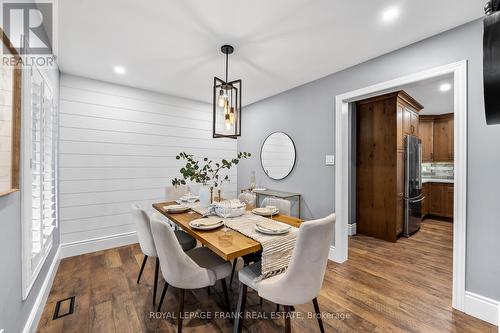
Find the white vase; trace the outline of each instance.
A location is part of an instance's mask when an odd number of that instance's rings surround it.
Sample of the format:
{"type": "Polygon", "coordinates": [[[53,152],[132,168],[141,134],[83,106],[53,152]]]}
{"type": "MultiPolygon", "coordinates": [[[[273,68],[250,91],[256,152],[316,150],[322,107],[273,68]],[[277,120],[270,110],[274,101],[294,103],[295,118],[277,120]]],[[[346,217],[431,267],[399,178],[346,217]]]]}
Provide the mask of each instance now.
{"type": "Polygon", "coordinates": [[[204,208],[208,207],[211,203],[211,197],[210,199],[211,194],[210,187],[205,185],[201,187],[199,191],[199,199],[200,205],[203,209],[204,208]]]}

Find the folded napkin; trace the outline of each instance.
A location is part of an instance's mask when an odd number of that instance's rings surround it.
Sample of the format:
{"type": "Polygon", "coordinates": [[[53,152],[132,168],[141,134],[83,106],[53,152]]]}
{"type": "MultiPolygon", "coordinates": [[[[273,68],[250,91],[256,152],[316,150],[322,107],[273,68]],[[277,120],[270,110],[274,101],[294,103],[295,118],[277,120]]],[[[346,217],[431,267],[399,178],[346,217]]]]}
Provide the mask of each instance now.
{"type": "Polygon", "coordinates": [[[193,220],[190,224],[197,227],[206,226],[212,226],[220,223],[221,222],[223,221],[218,218],[214,219],[215,218],[203,218],[201,219],[193,220]]]}
{"type": "Polygon", "coordinates": [[[234,208],[238,208],[245,207],[246,205],[246,204],[238,199],[230,199],[232,200],[227,200],[220,202],[216,202],[213,204],[217,207],[234,208]]]}
{"type": "Polygon", "coordinates": [[[268,221],[261,221],[255,224],[257,225],[257,226],[271,231],[278,232],[282,231],[287,230],[291,227],[290,226],[281,224],[270,220],[268,221]]]}

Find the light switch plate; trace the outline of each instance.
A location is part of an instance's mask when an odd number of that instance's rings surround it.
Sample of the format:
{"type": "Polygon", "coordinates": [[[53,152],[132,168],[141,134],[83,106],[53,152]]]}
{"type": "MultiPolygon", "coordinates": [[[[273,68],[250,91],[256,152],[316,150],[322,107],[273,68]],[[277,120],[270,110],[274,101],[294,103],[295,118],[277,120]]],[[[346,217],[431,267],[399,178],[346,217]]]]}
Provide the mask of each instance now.
{"type": "Polygon", "coordinates": [[[326,155],[326,165],[335,165],[335,159],[334,155],[326,155]]]}

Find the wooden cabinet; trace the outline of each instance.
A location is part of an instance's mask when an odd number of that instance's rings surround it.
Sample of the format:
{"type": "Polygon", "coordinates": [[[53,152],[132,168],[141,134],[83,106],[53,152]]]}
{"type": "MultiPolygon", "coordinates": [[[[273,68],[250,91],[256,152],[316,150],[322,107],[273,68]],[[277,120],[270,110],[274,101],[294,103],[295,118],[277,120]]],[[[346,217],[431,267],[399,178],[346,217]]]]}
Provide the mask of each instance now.
{"type": "Polygon", "coordinates": [[[422,218],[425,218],[425,216],[429,215],[429,206],[430,200],[429,183],[425,183],[422,187],[422,195],[424,198],[424,200],[422,202],[422,218]]]}
{"type": "Polygon", "coordinates": [[[454,125],[453,114],[443,114],[445,115],[429,116],[421,116],[419,119],[419,137],[421,138],[423,147],[422,151],[423,155],[422,158],[423,162],[452,162],[454,159],[454,125]]]}
{"type": "Polygon", "coordinates": [[[357,102],[356,113],[356,211],[357,233],[395,242],[399,234],[403,232],[404,194],[404,139],[406,135],[418,133],[418,113],[423,107],[410,96],[403,91],[392,93],[357,102]]]}
{"type": "Polygon", "coordinates": [[[438,217],[453,218],[454,202],[454,188],[453,184],[443,183],[426,183],[423,187],[423,193],[426,197],[423,202],[422,209],[422,217],[425,217],[427,215],[432,215],[438,217]]]}
{"type": "Polygon", "coordinates": [[[443,210],[444,206],[444,200],[445,198],[442,184],[438,183],[430,183],[429,192],[429,213],[432,215],[438,216],[442,216],[444,212],[443,210]]]}
{"type": "Polygon", "coordinates": [[[454,186],[448,184],[445,188],[445,202],[444,217],[451,218],[453,218],[454,214],[454,186]]]}
{"type": "Polygon", "coordinates": [[[419,136],[422,142],[422,162],[433,162],[433,137],[434,121],[431,119],[420,119],[419,124],[419,136]]]}

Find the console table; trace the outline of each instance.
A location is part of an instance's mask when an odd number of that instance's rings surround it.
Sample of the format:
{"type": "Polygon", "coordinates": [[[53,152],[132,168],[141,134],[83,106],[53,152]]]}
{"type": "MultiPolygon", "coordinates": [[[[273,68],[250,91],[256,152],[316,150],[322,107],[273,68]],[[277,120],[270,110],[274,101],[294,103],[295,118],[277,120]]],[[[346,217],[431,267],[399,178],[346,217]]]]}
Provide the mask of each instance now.
{"type": "Polygon", "coordinates": [[[241,192],[250,191],[256,194],[256,203],[258,206],[259,202],[259,196],[263,196],[280,198],[282,199],[297,198],[298,204],[298,218],[300,218],[300,210],[301,194],[297,193],[289,192],[274,190],[267,189],[265,190],[258,190],[242,189],[241,192]]]}

